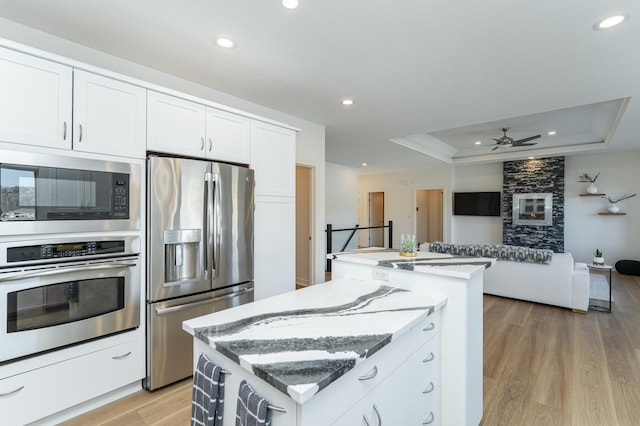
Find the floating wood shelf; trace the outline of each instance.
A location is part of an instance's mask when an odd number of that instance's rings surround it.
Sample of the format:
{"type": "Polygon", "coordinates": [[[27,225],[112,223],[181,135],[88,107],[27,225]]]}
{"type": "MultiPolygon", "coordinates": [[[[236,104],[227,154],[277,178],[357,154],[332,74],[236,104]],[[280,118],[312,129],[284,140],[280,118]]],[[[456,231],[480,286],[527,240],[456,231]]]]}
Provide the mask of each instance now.
{"type": "Polygon", "coordinates": [[[589,193],[583,193],[579,194],[581,197],[590,196],[603,196],[607,194],[603,193],[597,193],[593,194],[589,193]]]}
{"type": "Polygon", "coordinates": [[[626,215],[626,213],[624,212],[613,213],[611,212],[600,212],[597,214],[602,215],[626,215]]]}

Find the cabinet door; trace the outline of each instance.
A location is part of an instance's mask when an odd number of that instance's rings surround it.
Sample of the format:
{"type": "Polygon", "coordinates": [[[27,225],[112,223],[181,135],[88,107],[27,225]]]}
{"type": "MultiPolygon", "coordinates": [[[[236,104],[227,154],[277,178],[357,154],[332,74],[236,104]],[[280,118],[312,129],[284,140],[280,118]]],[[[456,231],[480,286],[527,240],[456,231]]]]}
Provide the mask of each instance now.
{"type": "Polygon", "coordinates": [[[251,120],[246,117],[209,107],[207,109],[206,127],[207,139],[207,157],[216,160],[246,164],[250,164],[250,136],[251,120]]]}
{"type": "Polygon", "coordinates": [[[255,171],[256,182],[255,195],[285,196],[295,197],[295,131],[253,120],[251,130],[251,166],[255,171]]]}
{"type": "Polygon", "coordinates": [[[144,158],[146,153],[146,90],[137,86],[79,70],[74,70],[73,150],[131,157],[144,158]]]}
{"type": "Polygon", "coordinates": [[[147,150],[197,157],[205,158],[205,143],[206,109],[204,105],[149,90],[147,94],[147,110],[148,114],[147,125],[147,150]]]}
{"type": "Polygon", "coordinates": [[[279,197],[256,197],[255,203],[254,258],[255,288],[254,294],[256,301],[268,297],[294,290],[295,286],[295,199],[279,197]]]}
{"type": "Polygon", "coordinates": [[[72,88],[72,68],[11,50],[0,48],[0,141],[67,149],[71,148],[72,88]]]}

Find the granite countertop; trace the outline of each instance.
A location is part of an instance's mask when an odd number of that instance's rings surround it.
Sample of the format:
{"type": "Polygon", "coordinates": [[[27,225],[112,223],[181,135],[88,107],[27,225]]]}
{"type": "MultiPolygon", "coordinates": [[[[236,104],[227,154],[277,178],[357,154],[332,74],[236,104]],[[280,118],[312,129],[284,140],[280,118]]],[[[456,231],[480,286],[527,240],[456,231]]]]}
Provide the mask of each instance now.
{"type": "Polygon", "coordinates": [[[483,271],[495,263],[495,259],[491,258],[471,256],[461,256],[432,252],[418,251],[415,257],[402,257],[397,250],[379,248],[381,249],[364,249],[347,252],[331,253],[327,255],[327,259],[344,261],[374,266],[407,270],[423,273],[469,279],[483,271]]]}
{"type": "Polygon", "coordinates": [[[303,403],[412,327],[423,318],[445,305],[447,299],[439,294],[415,296],[411,291],[387,286],[346,279],[338,279],[189,320],[183,323],[183,329],[198,338],[248,371],[264,380],[299,403],[303,403]]]}

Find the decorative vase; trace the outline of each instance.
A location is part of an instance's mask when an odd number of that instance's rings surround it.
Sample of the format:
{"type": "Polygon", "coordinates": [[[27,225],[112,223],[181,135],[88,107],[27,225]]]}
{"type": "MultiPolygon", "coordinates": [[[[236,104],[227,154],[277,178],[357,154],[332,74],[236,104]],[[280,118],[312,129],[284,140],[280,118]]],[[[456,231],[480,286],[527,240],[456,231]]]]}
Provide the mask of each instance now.
{"type": "Polygon", "coordinates": [[[604,264],[604,257],[594,257],[593,260],[593,264],[599,266],[603,266],[604,264]]]}
{"type": "Polygon", "coordinates": [[[586,190],[587,190],[587,193],[592,194],[596,194],[598,191],[598,189],[596,185],[593,182],[589,184],[586,190]]]}
{"type": "Polygon", "coordinates": [[[415,257],[417,253],[416,236],[413,234],[401,234],[400,245],[400,256],[415,257]]]}
{"type": "Polygon", "coordinates": [[[615,203],[613,203],[608,207],[608,211],[612,213],[617,213],[621,210],[620,209],[615,203]]]}

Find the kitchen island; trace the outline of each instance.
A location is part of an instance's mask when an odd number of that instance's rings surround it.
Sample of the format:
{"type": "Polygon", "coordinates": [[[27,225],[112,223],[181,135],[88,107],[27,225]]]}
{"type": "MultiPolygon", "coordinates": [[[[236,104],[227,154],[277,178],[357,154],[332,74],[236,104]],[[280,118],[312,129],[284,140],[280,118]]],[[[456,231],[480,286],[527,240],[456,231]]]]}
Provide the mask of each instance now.
{"type": "Polygon", "coordinates": [[[424,298],[434,293],[440,293],[448,299],[441,313],[441,350],[442,354],[441,377],[441,424],[477,426],[482,419],[483,363],[483,271],[494,263],[495,259],[490,258],[457,256],[446,254],[419,251],[415,257],[403,257],[396,251],[389,249],[366,250],[329,254],[332,265],[332,277],[336,279],[351,279],[380,284],[393,283],[394,286],[409,289],[417,294],[424,294],[424,298]]]}
{"type": "Polygon", "coordinates": [[[194,336],[194,366],[200,353],[205,353],[213,362],[229,372],[225,377],[224,425],[234,425],[239,382],[246,379],[262,397],[270,401],[273,426],[314,426],[368,424],[440,424],[440,312],[447,299],[439,292],[416,294],[388,283],[368,283],[356,280],[338,279],[183,322],[183,328],[194,336]]]}

